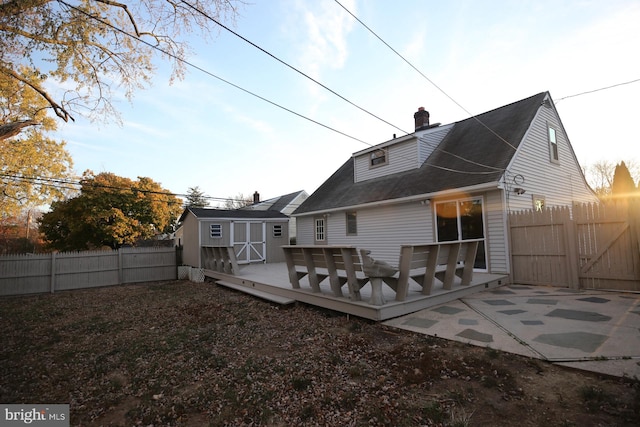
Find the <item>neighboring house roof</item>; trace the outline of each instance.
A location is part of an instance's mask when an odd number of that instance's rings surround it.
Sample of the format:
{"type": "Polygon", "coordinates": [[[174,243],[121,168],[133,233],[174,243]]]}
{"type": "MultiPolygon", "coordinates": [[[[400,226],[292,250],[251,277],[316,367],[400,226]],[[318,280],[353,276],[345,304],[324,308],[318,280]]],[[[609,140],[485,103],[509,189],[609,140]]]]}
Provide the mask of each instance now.
{"type": "Polygon", "coordinates": [[[242,210],[241,209],[231,210],[200,208],[187,207],[184,211],[179,219],[179,223],[183,222],[189,212],[190,212],[196,217],[200,219],[275,219],[279,218],[286,219],[288,216],[279,212],[274,211],[242,210]]]}
{"type": "Polygon", "coordinates": [[[351,157],[295,211],[294,215],[371,203],[386,200],[396,199],[496,182],[500,179],[511,160],[543,101],[548,92],[544,92],[456,123],[438,146],[426,160],[421,167],[359,182],[354,182],[354,161],[351,157]]]}
{"type": "Polygon", "coordinates": [[[305,193],[304,189],[295,192],[270,199],[243,207],[242,210],[260,210],[264,211],[266,210],[282,212],[294,199],[300,195],[305,193]]]}

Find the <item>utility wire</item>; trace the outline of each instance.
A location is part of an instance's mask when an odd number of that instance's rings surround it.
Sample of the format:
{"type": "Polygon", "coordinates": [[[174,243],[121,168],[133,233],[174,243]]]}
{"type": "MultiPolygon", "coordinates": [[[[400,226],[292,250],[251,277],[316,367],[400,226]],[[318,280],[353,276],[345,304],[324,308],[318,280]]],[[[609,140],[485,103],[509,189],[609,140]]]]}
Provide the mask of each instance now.
{"type": "MultiPolygon", "coordinates": [[[[355,137],[333,128],[301,114],[254,93],[216,75],[209,71],[152,44],[113,25],[79,8],[69,4],[62,0],[56,0],[60,3],[114,30],[132,38],[168,56],[231,86],[266,102],[274,106],[327,129],[359,142],[370,147],[374,147],[374,145],[355,137]]],[[[472,172],[440,167],[433,165],[427,165],[444,170],[466,174],[478,174],[482,175],[491,173],[493,172],[472,172]]],[[[458,156],[461,159],[474,164],[492,169],[496,168],[471,161],[458,156]]],[[[232,199],[224,198],[211,198],[224,201],[232,199]]],[[[491,132],[495,134],[492,130],[487,127],[491,132]]],[[[220,25],[218,22],[211,18],[215,22],[220,25]]],[[[187,5],[192,6],[182,0],[187,5]]],[[[184,197],[186,195],[177,195],[184,197]]],[[[476,118],[478,122],[482,123],[476,118]]]]}
{"type": "Polygon", "coordinates": [[[387,121],[356,104],[307,74],[303,72],[251,41],[234,31],[217,20],[186,1],[185,0],[181,0],[181,2],[229,32],[277,61],[308,79],[343,100],[367,114],[381,121],[390,126],[407,134],[410,133],[387,121]]]}
{"type": "Polygon", "coordinates": [[[406,63],[417,72],[432,85],[471,117],[497,137],[500,140],[516,151],[516,147],[498,134],[485,124],[475,115],[474,115],[459,103],[451,96],[430,79],[410,62],[405,58],[384,40],[375,32],[337,0],[333,0],[378,39],[406,63]]]}
{"type": "Polygon", "coordinates": [[[185,64],[214,78],[233,87],[257,98],[274,106],[339,134],[367,145],[371,145],[369,143],[310,118],[281,105],[233,83],[218,76],[209,71],[194,64],[144,40],[125,31],[95,16],[90,14],[85,11],[67,3],[63,0],[56,0],[60,3],[119,32],[136,40],[172,58],[185,64]]]}
{"type": "MultiPolygon", "coordinates": [[[[173,193],[168,191],[148,190],[132,187],[118,186],[96,183],[89,180],[80,179],[76,181],[64,178],[33,177],[20,175],[4,174],[0,174],[0,178],[10,179],[16,181],[29,182],[33,184],[78,191],[80,187],[86,186],[92,188],[97,188],[136,192],[144,194],[151,194],[181,198],[188,198],[187,194],[173,193]]],[[[238,202],[245,200],[237,199],[208,196],[204,195],[203,198],[214,201],[225,202],[227,201],[238,202]]]]}
{"type": "Polygon", "coordinates": [[[640,79],[636,79],[634,80],[633,80],[616,84],[605,87],[600,88],[579,93],[567,96],[560,98],[556,101],[555,102],[556,105],[562,100],[579,96],[592,93],[601,91],[617,87],[634,83],[640,81],[640,79]]]}

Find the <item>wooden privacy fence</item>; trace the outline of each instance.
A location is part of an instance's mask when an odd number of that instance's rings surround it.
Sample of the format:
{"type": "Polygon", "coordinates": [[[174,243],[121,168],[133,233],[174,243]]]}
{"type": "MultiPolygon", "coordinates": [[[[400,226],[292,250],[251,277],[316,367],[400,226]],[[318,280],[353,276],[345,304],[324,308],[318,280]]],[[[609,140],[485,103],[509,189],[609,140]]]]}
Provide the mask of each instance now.
{"type": "Polygon", "coordinates": [[[640,291],[640,198],[596,204],[583,204],[566,207],[547,208],[540,212],[528,211],[509,214],[512,266],[512,282],[524,284],[540,284],[585,289],[600,289],[640,291]]]}
{"type": "Polygon", "coordinates": [[[174,247],[151,247],[147,248],[123,248],[112,251],[94,251],[23,255],[14,255],[0,256],[0,295],[16,295],[116,285],[130,283],[164,280],[173,280],[177,278],[176,251],[174,247]]]}

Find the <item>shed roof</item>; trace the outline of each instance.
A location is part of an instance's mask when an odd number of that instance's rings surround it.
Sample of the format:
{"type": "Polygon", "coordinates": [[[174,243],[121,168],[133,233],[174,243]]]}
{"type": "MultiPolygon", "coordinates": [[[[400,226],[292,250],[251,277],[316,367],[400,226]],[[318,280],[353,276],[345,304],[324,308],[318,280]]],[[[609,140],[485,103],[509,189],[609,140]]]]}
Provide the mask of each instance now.
{"type": "Polygon", "coordinates": [[[187,207],[182,214],[178,222],[184,221],[188,212],[190,212],[196,217],[200,219],[278,219],[288,219],[288,216],[279,212],[270,210],[265,211],[255,210],[243,210],[239,209],[231,210],[187,207]]]}
{"type": "Polygon", "coordinates": [[[330,177],[295,211],[293,215],[339,208],[439,192],[452,189],[497,182],[505,171],[548,92],[543,92],[530,97],[455,123],[452,128],[440,144],[427,159],[420,168],[413,169],[359,182],[354,182],[354,164],[353,157],[349,159],[330,177]]]}

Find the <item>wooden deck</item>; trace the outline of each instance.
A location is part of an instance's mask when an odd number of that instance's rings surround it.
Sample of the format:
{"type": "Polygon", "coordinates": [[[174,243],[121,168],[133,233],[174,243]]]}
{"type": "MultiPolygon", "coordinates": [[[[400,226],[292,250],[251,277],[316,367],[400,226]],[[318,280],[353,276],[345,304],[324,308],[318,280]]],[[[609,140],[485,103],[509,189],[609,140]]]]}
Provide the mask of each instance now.
{"type": "Polygon", "coordinates": [[[416,285],[410,286],[405,301],[395,301],[395,292],[384,287],[383,292],[386,303],[382,305],[372,305],[368,303],[371,293],[371,286],[367,285],[361,289],[362,301],[353,301],[349,299],[348,293],[343,297],[334,297],[328,280],[320,284],[321,292],[312,292],[311,288],[306,279],[301,279],[301,289],[293,289],[289,281],[287,266],[283,263],[253,264],[240,266],[240,275],[235,275],[204,269],[205,276],[215,280],[220,286],[228,286],[234,289],[279,303],[284,303],[293,300],[377,321],[386,320],[454,300],[489,288],[493,288],[507,284],[508,276],[495,274],[481,273],[474,273],[471,283],[466,286],[455,286],[450,290],[445,290],[441,286],[434,286],[430,295],[423,295],[420,287],[416,285]]]}

